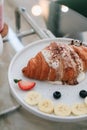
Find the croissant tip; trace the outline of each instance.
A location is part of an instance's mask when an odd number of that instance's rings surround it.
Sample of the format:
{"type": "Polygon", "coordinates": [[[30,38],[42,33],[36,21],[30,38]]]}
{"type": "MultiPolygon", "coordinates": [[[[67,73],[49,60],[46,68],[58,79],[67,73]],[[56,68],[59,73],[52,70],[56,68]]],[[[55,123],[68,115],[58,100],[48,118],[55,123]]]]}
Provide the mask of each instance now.
{"type": "Polygon", "coordinates": [[[26,76],[28,76],[27,73],[27,67],[25,67],[22,69],[22,73],[26,76]]]}
{"type": "Polygon", "coordinates": [[[25,71],[25,66],[22,70],[23,74],[25,71]]]}

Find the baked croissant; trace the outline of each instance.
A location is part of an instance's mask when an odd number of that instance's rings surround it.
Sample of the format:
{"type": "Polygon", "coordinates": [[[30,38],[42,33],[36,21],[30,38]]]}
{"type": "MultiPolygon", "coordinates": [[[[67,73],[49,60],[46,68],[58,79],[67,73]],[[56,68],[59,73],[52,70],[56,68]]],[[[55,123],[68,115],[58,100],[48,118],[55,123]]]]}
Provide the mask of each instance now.
{"type": "Polygon", "coordinates": [[[37,54],[34,58],[31,58],[26,66],[22,70],[23,75],[29,78],[38,79],[36,80],[58,81],[62,81],[62,83],[72,84],[73,85],[78,83],[77,80],[78,75],[82,72],[87,70],[87,47],[83,45],[78,46],[70,44],[70,45],[62,43],[61,44],[59,43],[54,42],[52,43],[43,49],[39,52],[37,54]]]}

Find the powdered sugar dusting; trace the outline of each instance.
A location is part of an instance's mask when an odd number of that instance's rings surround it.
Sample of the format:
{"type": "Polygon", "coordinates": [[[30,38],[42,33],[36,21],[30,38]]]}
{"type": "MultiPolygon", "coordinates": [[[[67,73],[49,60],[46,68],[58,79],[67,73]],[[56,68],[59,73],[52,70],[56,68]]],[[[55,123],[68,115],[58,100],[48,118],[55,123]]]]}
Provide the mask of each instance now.
{"type": "Polygon", "coordinates": [[[54,69],[58,68],[59,64],[59,63],[58,59],[55,60],[51,57],[53,57],[53,52],[52,54],[50,50],[44,50],[46,49],[42,50],[42,53],[46,61],[49,65],[49,66],[54,68],[54,69]]]}

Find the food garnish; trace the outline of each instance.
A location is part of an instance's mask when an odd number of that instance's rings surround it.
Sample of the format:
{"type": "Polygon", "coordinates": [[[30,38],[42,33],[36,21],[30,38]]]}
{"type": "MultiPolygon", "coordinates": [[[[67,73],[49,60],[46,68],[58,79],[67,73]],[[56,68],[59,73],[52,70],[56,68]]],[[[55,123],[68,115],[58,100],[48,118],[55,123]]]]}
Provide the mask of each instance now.
{"type": "Polygon", "coordinates": [[[14,79],[14,82],[17,83],[19,88],[23,90],[30,90],[35,87],[36,83],[34,82],[23,80],[19,79],[18,81],[18,79],[14,79]]]}

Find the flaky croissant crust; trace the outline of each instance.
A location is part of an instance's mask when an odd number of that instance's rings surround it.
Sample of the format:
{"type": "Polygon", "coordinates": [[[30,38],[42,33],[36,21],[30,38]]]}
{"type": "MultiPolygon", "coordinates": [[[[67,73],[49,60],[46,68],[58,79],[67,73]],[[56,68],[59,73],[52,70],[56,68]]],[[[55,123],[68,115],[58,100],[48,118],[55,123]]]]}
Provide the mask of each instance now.
{"type": "Polygon", "coordinates": [[[87,47],[83,45],[79,46],[71,45],[69,45],[62,43],[61,44],[59,43],[54,42],[36,54],[36,56],[32,58],[28,61],[28,63],[22,70],[23,75],[29,78],[31,78],[39,80],[56,81],[62,81],[63,83],[72,84],[77,84],[77,78],[80,72],[85,71],[87,71],[87,47]]]}

